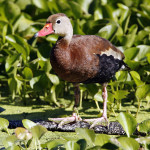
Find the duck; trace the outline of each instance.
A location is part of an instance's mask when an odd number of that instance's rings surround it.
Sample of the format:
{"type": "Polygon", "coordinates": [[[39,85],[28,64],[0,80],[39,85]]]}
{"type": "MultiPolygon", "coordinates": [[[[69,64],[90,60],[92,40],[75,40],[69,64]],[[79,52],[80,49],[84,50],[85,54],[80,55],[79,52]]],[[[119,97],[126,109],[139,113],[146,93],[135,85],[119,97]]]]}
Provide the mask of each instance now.
{"type": "Polygon", "coordinates": [[[59,118],[49,118],[49,120],[59,123],[57,127],[61,127],[65,124],[72,122],[82,121],[82,120],[78,112],[79,101],[80,97],[80,92],[79,87],[80,83],[86,84],[97,83],[102,84],[103,112],[101,118],[85,119],[83,121],[90,123],[91,124],[90,128],[92,128],[104,121],[108,122],[107,115],[107,99],[108,95],[107,90],[107,86],[109,82],[115,75],[115,73],[123,68],[128,68],[124,61],[125,57],[123,53],[110,42],[102,37],[95,35],[77,35],[73,34],[73,28],[69,18],[63,13],[58,13],[49,16],[44,27],[39,31],[35,35],[36,38],[41,37],[52,34],[55,34],[59,36],[58,40],[54,46],[51,50],[50,57],[50,62],[55,73],[62,79],[68,82],[73,83],[74,87],[75,98],[75,102],[73,110],[73,113],[71,117],[59,118]]]}

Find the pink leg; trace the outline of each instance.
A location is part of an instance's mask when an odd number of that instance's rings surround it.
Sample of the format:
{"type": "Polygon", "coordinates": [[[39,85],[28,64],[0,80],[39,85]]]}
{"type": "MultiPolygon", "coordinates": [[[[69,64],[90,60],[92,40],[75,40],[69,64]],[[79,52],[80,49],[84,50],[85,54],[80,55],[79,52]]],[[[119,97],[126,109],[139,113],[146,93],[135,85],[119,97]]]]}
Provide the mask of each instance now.
{"type": "Polygon", "coordinates": [[[80,97],[80,93],[79,84],[74,83],[74,89],[75,97],[75,101],[73,113],[71,117],[59,118],[49,118],[49,120],[54,122],[59,123],[58,126],[59,127],[61,127],[65,124],[73,122],[81,121],[82,120],[79,115],[78,113],[78,109],[77,108],[79,104],[80,97]]]}
{"type": "Polygon", "coordinates": [[[107,95],[107,90],[106,86],[107,88],[107,83],[105,83],[104,82],[102,91],[103,103],[103,113],[102,118],[103,116],[106,120],[107,118],[107,100],[108,94],[107,95]]]}
{"type": "Polygon", "coordinates": [[[102,90],[103,104],[103,113],[101,118],[87,119],[83,120],[86,122],[90,123],[91,124],[90,128],[92,128],[96,126],[97,125],[102,125],[103,123],[107,124],[106,123],[108,124],[107,115],[107,100],[108,94],[107,96],[107,91],[106,86],[107,88],[107,83],[104,83],[102,86],[102,90]]]}

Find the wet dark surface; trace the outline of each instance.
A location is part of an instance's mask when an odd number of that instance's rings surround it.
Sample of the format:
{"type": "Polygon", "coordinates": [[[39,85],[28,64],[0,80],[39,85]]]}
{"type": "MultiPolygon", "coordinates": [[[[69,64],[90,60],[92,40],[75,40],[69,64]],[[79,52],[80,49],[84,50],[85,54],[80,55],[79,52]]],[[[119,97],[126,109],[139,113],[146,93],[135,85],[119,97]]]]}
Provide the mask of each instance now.
{"type": "MultiPolygon", "coordinates": [[[[81,121],[63,125],[62,127],[58,128],[58,124],[54,122],[50,121],[45,121],[40,120],[36,121],[33,121],[36,123],[43,126],[49,130],[49,131],[53,131],[70,132],[74,132],[75,130],[75,128],[90,128],[90,124],[86,122],[81,121]]],[[[124,135],[126,134],[121,125],[117,122],[110,122],[108,126],[106,126],[98,125],[93,128],[96,133],[106,134],[113,135],[124,135]]],[[[10,122],[9,124],[9,128],[12,129],[13,129],[17,127],[23,127],[22,121],[18,120],[19,121],[8,121],[10,122]]],[[[134,135],[138,135],[145,136],[145,134],[137,131],[137,129],[134,134],[134,135]]]]}

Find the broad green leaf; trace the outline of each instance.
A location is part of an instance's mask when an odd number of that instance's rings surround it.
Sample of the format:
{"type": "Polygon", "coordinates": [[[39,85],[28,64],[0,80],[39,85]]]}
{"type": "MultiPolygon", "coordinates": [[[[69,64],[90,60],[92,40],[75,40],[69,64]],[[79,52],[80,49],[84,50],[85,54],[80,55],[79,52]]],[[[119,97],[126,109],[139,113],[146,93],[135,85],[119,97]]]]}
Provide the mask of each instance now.
{"type": "Polygon", "coordinates": [[[145,85],[144,84],[143,80],[142,82],[140,76],[136,71],[130,71],[130,73],[137,86],[145,85]]]}
{"type": "Polygon", "coordinates": [[[75,131],[80,139],[85,139],[87,141],[88,145],[92,146],[96,146],[95,145],[94,141],[95,143],[95,138],[96,136],[93,130],[80,128],[76,128],[75,131]]]}
{"type": "Polygon", "coordinates": [[[28,55],[29,57],[30,49],[27,43],[22,37],[15,35],[7,35],[6,38],[9,43],[19,52],[17,53],[21,53],[24,61],[26,62],[28,55]]]}
{"type": "Polygon", "coordinates": [[[133,60],[126,60],[127,65],[133,70],[137,70],[139,68],[140,64],[141,63],[133,60]]]}
{"type": "Polygon", "coordinates": [[[3,143],[6,149],[7,148],[10,146],[13,146],[15,142],[16,140],[17,142],[17,139],[15,135],[10,135],[12,136],[8,136],[3,142],[3,143]]]}
{"type": "Polygon", "coordinates": [[[80,150],[80,147],[76,142],[72,141],[68,141],[65,145],[66,150],[80,150]]]}
{"type": "Polygon", "coordinates": [[[60,139],[56,139],[51,141],[47,143],[46,144],[48,149],[52,149],[58,146],[62,145],[66,143],[66,140],[60,139]]]}
{"type": "Polygon", "coordinates": [[[9,55],[6,60],[5,66],[6,72],[16,74],[17,66],[19,62],[20,58],[20,54],[16,54],[12,55],[9,55]]]}
{"type": "Polygon", "coordinates": [[[116,77],[118,81],[126,81],[128,76],[128,72],[124,71],[118,71],[115,76],[116,77]]]}
{"type": "Polygon", "coordinates": [[[58,85],[59,84],[59,80],[58,76],[51,74],[47,73],[47,75],[50,80],[54,85],[58,85]]]}
{"type": "Polygon", "coordinates": [[[137,48],[139,48],[139,52],[135,58],[134,59],[135,61],[139,61],[145,58],[146,58],[146,54],[149,53],[150,53],[150,46],[146,45],[138,45],[137,48]]]}
{"type": "Polygon", "coordinates": [[[144,12],[145,13],[146,12],[149,17],[150,15],[150,6],[145,4],[142,4],[140,5],[144,12]]]}
{"type": "Polygon", "coordinates": [[[73,30],[75,34],[85,35],[83,34],[85,34],[82,30],[79,23],[81,21],[78,19],[77,18],[75,22],[74,20],[73,30]]]}
{"type": "Polygon", "coordinates": [[[129,138],[130,136],[130,134],[131,136],[136,129],[137,123],[137,122],[135,118],[130,114],[121,112],[118,116],[117,119],[122,126],[126,133],[129,138]]]}
{"type": "Polygon", "coordinates": [[[37,124],[32,121],[27,119],[23,119],[22,121],[23,125],[26,129],[30,129],[35,126],[37,126],[35,125],[37,124]]]}
{"type": "Polygon", "coordinates": [[[47,74],[50,72],[51,68],[52,68],[49,60],[46,61],[40,60],[38,62],[41,68],[41,70],[45,71],[47,74]]]}
{"type": "Polygon", "coordinates": [[[23,71],[23,76],[24,74],[25,79],[30,80],[33,78],[33,74],[31,69],[29,67],[25,67],[23,71]]]}
{"type": "Polygon", "coordinates": [[[134,139],[133,138],[123,137],[119,137],[118,140],[119,141],[121,145],[121,149],[126,150],[138,150],[140,147],[139,143],[134,139]]]}
{"type": "Polygon", "coordinates": [[[139,132],[143,132],[147,134],[150,132],[150,119],[149,119],[147,120],[146,120],[140,123],[137,128],[139,132]]]}
{"type": "Polygon", "coordinates": [[[32,0],[32,2],[36,7],[44,10],[44,11],[48,11],[49,9],[48,10],[48,5],[46,0],[32,0]]]}
{"type": "Polygon", "coordinates": [[[31,4],[31,0],[17,0],[16,4],[22,9],[24,9],[29,5],[31,4]]]}
{"type": "Polygon", "coordinates": [[[99,89],[97,85],[93,84],[87,84],[86,87],[92,97],[94,97],[94,96],[98,91],[99,89]]]}
{"type": "Polygon", "coordinates": [[[76,18],[77,20],[77,18],[81,18],[82,12],[82,10],[80,6],[77,2],[73,1],[68,1],[70,5],[71,9],[73,13],[76,18]]]}
{"type": "Polygon", "coordinates": [[[104,134],[97,134],[95,140],[95,145],[103,146],[103,145],[109,141],[110,137],[108,135],[104,134]]]}
{"type": "Polygon", "coordinates": [[[0,118],[0,130],[4,130],[7,131],[9,125],[9,121],[8,120],[4,118],[0,118]]]}
{"type": "Polygon", "coordinates": [[[94,12],[94,20],[104,19],[103,18],[102,10],[99,8],[97,8],[94,12]]]}
{"type": "Polygon", "coordinates": [[[97,92],[94,96],[94,100],[103,102],[102,93],[102,91],[97,92]]]}
{"type": "Polygon", "coordinates": [[[33,138],[36,138],[34,139],[39,140],[47,131],[48,130],[44,127],[40,125],[36,125],[36,126],[31,127],[31,131],[33,138]]]}
{"type": "Polygon", "coordinates": [[[150,93],[150,85],[148,84],[144,85],[143,85],[139,87],[138,87],[135,94],[136,96],[139,100],[144,99],[147,95],[148,94],[150,93]]]}
{"type": "Polygon", "coordinates": [[[34,77],[30,80],[30,84],[31,88],[34,88],[34,85],[39,81],[41,76],[36,76],[38,77],[34,77]]]}
{"type": "Polygon", "coordinates": [[[139,48],[134,47],[130,47],[132,48],[129,48],[124,51],[125,57],[126,59],[131,60],[135,58],[139,51],[139,48]]]}
{"type": "Polygon", "coordinates": [[[14,144],[14,145],[11,146],[6,149],[7,150],[20,150],[22,149],[18,146],[14,144]]]}
{"type": "Polygon", "coordinates": [[[118,25],[113,23],[114,24],[109,24],[99,30],[98,35],[106,39],[111,40],[117,31],[118,29],[118,25]]]}
{"type": "Polygon", "coordinates": [[[17,138],[17,139],[22,140],[30,140],[32,138],[32,134],[26,129],[21,127],[17,127],[15,130],[15,134],[17,138]]]}
{"type": "Polygon", "coordinates": [[[14,20],[20,13],[21,12],[19,7],[17,6],[19,5],[17,5],[11,1],[6,1],[4,8],[5,14],[6,17],[9,22],[13,22],[14,20]]]}
{"type": "Polygon", "coordinates": [[[82,9],[85,13],[89,13],[88,12],[91,2],[94,0],[77,0],[80,5],[82,9]]]}
{"type": "MultiPolygon", "coordinates": [[[[149,137],[144,137],[136,138],[136,141],[141,144],[146,144],[144,143],[149,144],[150,144],[150,137],[148,136],[149,137]]],[[[147,148],[147,150],[148,150],[148,149],[147,148]]]]}
{"type": "Polygon", "coordinates": [[[31,20],[30,20],[28,16],[22,13],[19,17],[15,23],[13,27],[14,31],[18,30],[16,31],[21,32],[29,28],[34,22],[31,20]]]}
{"type": "Polygon", "coordinates": [[[127,90],[117,90],[119,91],[114,91],[114,95],[115,99],[120,100],[126,98],[129,93],[127,90]]]}
{"type": "Polygon", "coordinates": [[[78,143],[80,147],[80,150],[85,150],[87,145],[87,143],[85,139],[81,139],[77,141],[77,145],[78,143]]]}

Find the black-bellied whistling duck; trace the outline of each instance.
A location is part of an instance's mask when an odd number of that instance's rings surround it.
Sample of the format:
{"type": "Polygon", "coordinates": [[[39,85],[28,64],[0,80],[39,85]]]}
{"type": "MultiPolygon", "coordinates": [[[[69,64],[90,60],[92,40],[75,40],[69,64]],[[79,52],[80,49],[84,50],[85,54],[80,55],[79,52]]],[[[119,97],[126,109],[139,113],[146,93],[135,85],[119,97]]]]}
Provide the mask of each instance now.
{"type": "Polygon", "coordinates": [[[73,35],[73,29],[71,23],[69,19],[66,15],[62,13],[58,13],[50,16],[47,20],[46,25],[34,36],[38,37],[45,36],[49,34],[56,34],[60,36],[58,40],[55,45],[51,51],[50,60],[52,67],[58,76],[64,80],[74,83],[75,91],[75,100],[74,111],[72,117],[60,118],[49,118],[53,121],[60,122],[59,127],[66,123],[81,120],[79,116],[76,111],[79,103],[79,83],[98,83],[102,84],[103,109],[103,114],[101,118],[91,119],[87,119],[83,121],[92,122],[94,123],[90,126],[93,127],[103,120],[107,120],[107,84],[112,78],[119,69],[126,66],[123,61],[124,57],[124,54],[107,40],[98,36],[92,35],[73,35]]]}

